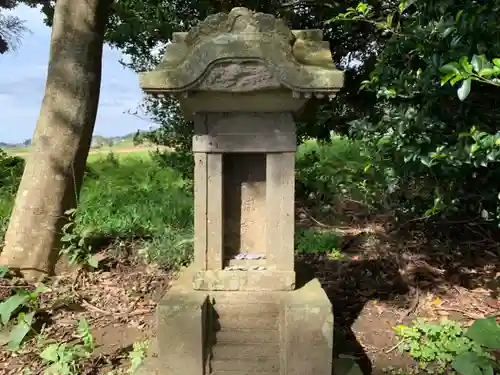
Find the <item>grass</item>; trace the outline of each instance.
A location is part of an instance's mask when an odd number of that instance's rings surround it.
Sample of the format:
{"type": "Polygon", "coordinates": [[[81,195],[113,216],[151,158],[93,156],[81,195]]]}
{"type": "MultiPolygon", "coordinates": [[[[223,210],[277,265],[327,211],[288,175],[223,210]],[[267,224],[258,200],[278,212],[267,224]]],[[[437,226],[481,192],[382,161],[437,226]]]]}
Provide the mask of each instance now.
{"type": "Polygon", "coordinates": [[[188,257],[192,233],[193,211],[192,197],[188,182],[183,180],[178,173],[157,163],[150,155],[132,153],[125,155],[94,159],[89,162],[89,169],[82,191],[82,195],[76,219],[76,227],[78,232],[90,233],[97,238],[116,238],[125,239],[138,238],[145,239],[145,245],[150,249],[149,256],[166,266],[172,266],[182,258],[188,257]]]}
{"type": "MultiPolygon", "coordinates": [[[[189,260],[191,256],[193,224],[192,182],[182,177],[180,173],[165,165],[165,160],[153,156],[147,149],[138,148],[133,152],[124,153],[116,152],[117,148],[109,152],[93,152],[89,155],[86,175],[83,186],[80,204],[74,219],[76,233],[88,237],[93,245],[116,240],[129,240],[140,241],[149,258],[167,267],[176,266],[189,260]]],[[[299,230],[297,237],[297,252],[333,252],[338,247],[339,237],[332,233],[317,232],[310,230],[303,232],[299,230]]],[[[337,159],[343,159],[350,153],[356,155],[352,146],[342,138],[336,137],[334,147],[320,145],[313,141],[307,142],[299,148],[298,158],[303,161],[312,150],[318,151],[330,159],[332,152],[338,153],[337,159]]],[[[16,187],[11,185],[0,189],[0,238],[2,238],[7,226],[15,195],[16,187]]],[[[363,161],[357,162],[361,166],[363,161]]]]}
{"type": "MultiPolygon", "coordinates": [[[[170,168],[162,166],[147,152],[142,151],[125,154],[111,154],[90,155],[79,207],[75,216],[75,226],[76,232],[92,238],[92,242],[97,244],[114,240],[139,240],[148,251],[148,256],[162,265],[169,267],[189,259],[192,235],[193,209],[191,191],[189,182],[182,179],[178,173],[170,168]]],[[[15,187],[5,185],[0,191],[0,239],[5,232],[15,196],[15,187]]]]}
{"type": "MultiPolygon", "coordinates": [[[[187,164],[175,163],[175,158],[160,158],[149,152],[147,148],[111,148],[92,152],[89,156],[80,203],[74,217],[74,244],[85,238],[85,246],[91,244],[94,249],[119,242],[134,242],[134,249],[149,260],[170,270],[190,261],[192,255],[193,215],[192,178],[173,167],[187,164]]],[[[384,196],[382,176],[376,172],[385,166],[364,145],[334,135],[330,144],[307,141],[299,147],[297,155],[297,196],[301,203],[308,200],[316,207],[328,207],[328,212],[338,213],[332,204],[336,200],[356,200],[367,206],[373,206],[375,201],[381,201],[384,196]],[[373,165],[377,168],[366,168],[373,165]]],[[[452,324],[428,325],[420,324],[409,327],[399,327],[400,345],[416,362],[422,362],[421,367],[432,361],[447,369],[459,351],[454,349],[459,344],[467,348],[467,354],[473,346],[470,340],[463,340],[466,331],[452,324]]],[[[343,243],[342,235],[325,226],[321,229],[300,227],[296,233],[296,251],[301,254],[316,253],[327,254],[329,259],[348,261],[352,254],[341,250],[343,243]]],[[[0,246],[8,222],[21,172],[20,168],[11,168],[8,163],[2,165],[2,155],[0,152],[0,246]]],[[[367,272],[369,280],[375,279],[376,275],[367,272]]],[[[355,280],[356,288],[363,283],[355,280]]],[[[340,277],[334,276],[342,280],[342,289],[346,284],[340,277]]],[[[349,278],[354,278],[349,270],[349,278]]]]}

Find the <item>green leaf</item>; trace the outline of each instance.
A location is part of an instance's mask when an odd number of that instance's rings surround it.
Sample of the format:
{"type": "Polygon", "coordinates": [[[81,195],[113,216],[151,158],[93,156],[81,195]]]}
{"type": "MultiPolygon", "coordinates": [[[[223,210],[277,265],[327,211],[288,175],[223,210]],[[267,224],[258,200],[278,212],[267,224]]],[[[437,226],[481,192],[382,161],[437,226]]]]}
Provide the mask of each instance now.
{"type": "Polygon", "coordinates": [[[57,362],[59,358],[58,351],[59,353],[59,344],[56,343],[48,345],[40,354],[40,357],[44,360],[48,362],[57,362]]]}
{"type": "Polygon", "coordinates": [[[480,319],[475,321],[470,328],[466,331],[466,336],[473,340],[479,344],[489,349],[493,349],[500,350],[500,326],[496,322],[495,317],[488,317],[490,318],[480,319]]]}
{"type": "Polygon", "coordinates": [[[356,7],[356,11],[360,13],[365,14],[368,12],[369,8],[369,7],[366,3],[360,2],[356,7]]]}
{"type": "Polygon", "coordinates": [[[456,28],[455,26],[451,26],[447,28],[446,28],[443,33],[443,38],[445,38],[449,36],[456,28]]]}
{"type": "Polygon", "coordinates": [[[9,337],[10,341],[8,345],[8,350],[15,351],[19,349],[22,341],[31,329],[35,312],[33,311],[27,314],[19,314],[18,323],[12,330],[9,337]]]}
{"type": "Polygon", "coordinates": [[[484,77],[484,76],[489,77],[497,73],[497,71],[495,69],[491,68],[483,68],[478,72],[479,76],[484,77]]]}
{"type": "Polygon", "coordinates": [[[2,324],[5,325],[10,321],[12,315],[19,307],[24,305],[29,301],[30,297],[28,293],[19,292],[15,295],[10,297],[6,300],[0,304],[0,315],[2,324]]]}
{"type": "Polygon", "coordinates": [[[464,77],[460,74],[457,75],[450,80],[450,84],[453,86],[458,82],[464,79],[464,77]]]}
{"type": "Polygon", "coordinates": [[[467,352],[459,355],[454,359],[452,363],[452,367],[459,373],[463,375],[482,375],[482,372],[478,365],[475,363],[477,359],[478,354],[471,352],[467,352]]]}
{"type": "Polygon", "coordinates": [[[479,55],[474,55],[471,61],[471,64],[473,68],[476,72],[479,72],[485,68],[485,59],[484,55],[478,56],[479,55]]]}
{"type": "Polygon", "coordinates": [[[440,72],[443,73],[453,73],[458,74],[460,73],[458,64],[456,63],[449,63],[445,65],[444,65],[440,68],[440,72]]]}
{"type": "Polygon", "coordinates": [[[88,265],[92,267],[93,268],[98,268],[99,262],[99,257],[98,259],[97,255],[91,255],[93,256],[89,256],[87,260],[88,265]]]}
{"type": "Polygon", "coordinates": [[[471,87],[471,82],[472,82],[471,78],[466,78],[462,83],[459,89],[457,90],[458,98],[462,101],[466,99],[470,93],[471,87]]]}
{"type": "Polygon", "coordinates": [[[400,13],[403,13],[409,7],[417,1],[415,0],[403,0],[399,5],[399,9],[400,13]]]}
{"type": "Polygon", "coordinates": [[[36,288],[34,292],[30,293],[31,296],[36,298],[38,295],[46,292],[50,290],[49,288],[42,284],[36,288]]]}
{"type": "Polygon", "coordinates": [[[452,363],[452,367],[459,373],[463,375],[481,375],[490,374],[488,369],[491,368],[491,361],[487,357],[481,356],[474,352],[465,352],[460,354],[454,359],[452,363]],[[482,369],[486,370],[484,373],[482,369]]]}
{"type": "Polygon", "coordinates": [[[387,17],[387,25],[390,29],[392,27],[393,19],[393,14],[389,14],[387,17]]]}
{"type": "Polygon", "coordinates": [[[473,68],[471,64],[466,56],[462,56],[459,61],[460,66],[466,73],[471,74],[473,73],[473,68]]]}
{"type": "Polygon", "coordinates": [[[500,68],[500,58],[495,58],[492,60],[494,65],[500,68]]]}
{"type": "Polygon", "coordinates": [[[451,78],[455,77],[456,74],[452,72],[449,73],[442,77],[441,82],[441,86],[445,85],[451,78]]]}
{"type": "Polygon", "coordinates": [[[9,268],[5,266],[0,266],[0,278],[4,278],[8,273],[9,272],[9,268]]]}
{"type": "Polygon", "coordinates": [[[9,331],[6,329],[0,331],[0,346],[3,346],[8,344],[10,340],[10,331],[9,331]]]}

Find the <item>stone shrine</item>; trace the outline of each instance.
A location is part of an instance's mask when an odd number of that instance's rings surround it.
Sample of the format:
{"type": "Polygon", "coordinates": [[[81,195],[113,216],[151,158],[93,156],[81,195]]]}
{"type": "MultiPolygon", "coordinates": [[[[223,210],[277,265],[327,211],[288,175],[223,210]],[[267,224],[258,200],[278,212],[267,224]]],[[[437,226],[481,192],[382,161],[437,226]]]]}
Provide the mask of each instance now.
{"type": "Polygon", "coordinates": [[[185,117],[194,122],[193,150],[195,161],[195,220],[194,261],[174,283],[157,308],[158,332],[155,351],[140,370],[139,374],[192,375],[330,375],[332,370],[333,316],[332,307],[318,280],[313,280],[300,289],[295,289],[294,251],[294,177],[296,144],[295,120],[311,97],[333,97],[343,84],[343,73],[335,68],[331,56],[329,42],[324,42],[321,30],[290,30],[283,21],[268,14],[256,13],[244,8],[233,8],[231,12],[212,15],[186,33],[175,33],[162,61],[153,71],[139,74],[141,89],[152,95],[170,95],[178,99],[185,117]]]}

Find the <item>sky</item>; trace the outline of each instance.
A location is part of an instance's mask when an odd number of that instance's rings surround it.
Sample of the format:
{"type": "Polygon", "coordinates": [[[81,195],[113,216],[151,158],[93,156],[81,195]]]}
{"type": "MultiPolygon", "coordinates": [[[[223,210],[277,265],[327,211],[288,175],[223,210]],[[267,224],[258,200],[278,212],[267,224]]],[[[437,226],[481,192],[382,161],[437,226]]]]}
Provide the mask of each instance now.
{"type": "MultiPolygon", "coordinates": [[[[22,42],[17,51],[9,52],[0,56],[0,142],[11,143],[19,143],[32,137],[37,121],[44,92],[47,71],[51,30],[43,22],[43,17],[39,10],[30,8],[23,5],[18,7],[9,13],[17,16],[26,21],[25,26],[32,32],[23,34],[22,42]]],[[[148,129],[151,123],[125,112],[136,109],[142,96],[137,74],[131,70],[121,66],[119,60],[123,57],[120,52],[105,45],[103,56],[103,67],[100,100],[94,135],[111,136],[119,136],[134,132],[139,129],[144,130],[148,129]]]]}

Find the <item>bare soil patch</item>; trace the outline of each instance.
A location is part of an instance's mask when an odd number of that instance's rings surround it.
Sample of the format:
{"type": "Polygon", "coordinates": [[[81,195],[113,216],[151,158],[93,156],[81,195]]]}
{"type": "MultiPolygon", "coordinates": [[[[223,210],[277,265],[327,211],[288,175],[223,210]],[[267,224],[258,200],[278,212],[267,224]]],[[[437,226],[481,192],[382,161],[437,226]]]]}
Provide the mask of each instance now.
{"type": "MultiPolygon", "coordinates": [[[[46,316],[45,327],[37,337],[32,337],[17,355],[8,355],[6,350],[0,351],[0,374],[22,374],[28,367],[32,374],[43,374],[43,365],[39,357],[44,342],[66,342],[71,343],[74,339],[76,325],[79,319],[84,318],[89,322],[97,347],[92,358],[81,367],[85,370],[80,374],[107,374],[111,371],[122,370],[124,374],[130,365],[128,355],[134,343],[150,339],[154,334],[154,312],[156,305],[167,289],[171,274],[154,266],[144,264],[132,256],[119,256],[111,250],[100,253],[103,259],[101,269],[94,272],[79,270],[64,273],[46,282],[50,290],[40,296],[39,317],[46,316]]],[[[5,282],[1,287],[3,291],[9,290],[10,286],[5,282]]],[[[3,298],[9,297],[5,292],[3,298]]]]}
{"type": "MultiPolygon", "coordinates": [[[[420,317],[436,320],[447,317],[469,324],[475,319],[492,315],[500,315],[500,302],[498,298],[498,282],[500,274],[498,258],[499,253],[494,240],[480,242],[469,233],[467,241],[459,233],[465,233],[465,229],[436,229],[441,235],[420,227],[405,227],[395,231],[382,220],[351,221],[349,225],[330,225],[298,211],[298,225],[317,226],[342,233],[344,240],[342,251],[345,255],[342,259],[331,259],[328,255],[302,254],[297,256],[297,273],[299,282],[318,277],[334,307],[335,320],[334,355],[344,354],[355,357],[366,374],[387,374],[393,369],[402,369],[408,373],[416,368],[414,361],[397,349],[398,340],[392,327],[420,317]]],[[[46,326],[41,337],[59,342],[72,342],[77,320],[84,316],[90,323],[98,348],[91,359],[84,365],[82,374],[107,374],[113,370],[126,371],[130,365],[128,358],[133,343],[154,338],[155,332],[154,311],[157,303],[167,290],[172,277],[170,273],[136,259],[133,244],[128,251],[118,253],[112,248],[101,252],[102,261],[100,269],[94,272],[80,271],[65,272],[47,283],[51,290],[40,297],[40,316],[46,315],[46,326]]],[[[17,356],[9,355],[4,349],[0,353],[0,374],[21,374],[24,369],[31,368],[31,374],[42,374],[43,367],[39,357],[41,339],[32,337],[17,356]]],[[[12,282],[2,281],[0,298],[4,299],[11,294],[12,282]]]]}
{"type": "Polygon", "coordinates": [[[355,357],[365,374],[385,374],[397,369],[404,374],[418,373],[417,364],[408,356],[398,350],[399,341],[395,333],[394,327],[401,324],[409,324],[416,318],[438,321],[445,317],[471,325],[474,320],[492,316],[500,316],[500,301],[498,297],[500,288],[500,251],[497,240],[487,229],[465,223],[452,223],[430,224],[418,221],[396,226],[385,217],[359,218],[344,211],[337,211],[337,218],[330,223],[325,219],[319,220],[310,212],[300,208],[297,215],[298,225],[335,231],[343,236],[342,259],[329,259],[328,255],[304,254],[298,256],[299,277],[305,280],[315,277],[319,278],[334,307],[335,323],[334,353],[355,357]],[[338,220],[338,212],[344,215],[344,219],[338,220]]]}

